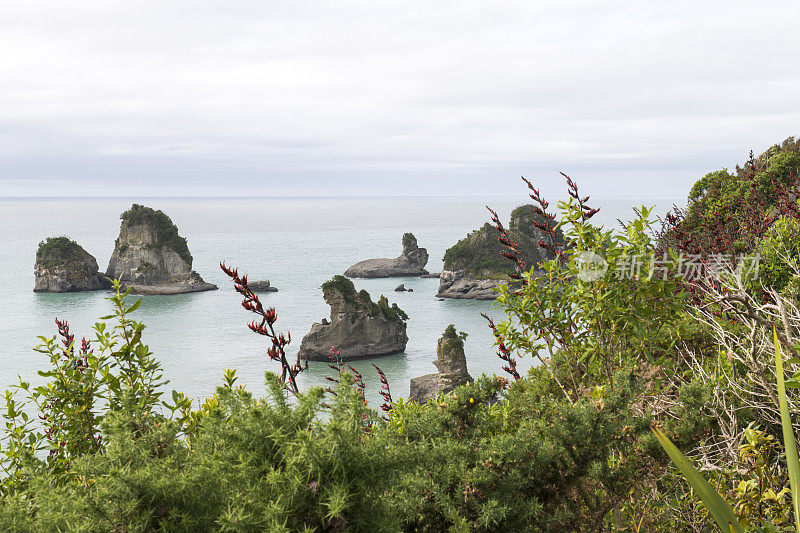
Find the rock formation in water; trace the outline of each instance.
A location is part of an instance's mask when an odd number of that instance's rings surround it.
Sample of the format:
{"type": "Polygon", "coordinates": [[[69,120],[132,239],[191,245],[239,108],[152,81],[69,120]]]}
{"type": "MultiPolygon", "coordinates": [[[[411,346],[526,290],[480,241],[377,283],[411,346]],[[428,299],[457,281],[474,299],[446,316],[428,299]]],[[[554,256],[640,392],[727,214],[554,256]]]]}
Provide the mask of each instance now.
{"type": "Polygon", "coordinates": [[[270,280],[264,280],[248,281],[248,287],[252,290],[256,292],[278,292],[278,289],[270,284],[270,280]]]}
{"type": "Polygon", "coordinates": [[[418,276],[428,273],[424,268],[428,260],[427,249],[418,247],[417,240],[412,233],[404,233],[402,240],[403,250],[401,255],[394,259],[384,258],[370,259],[359,262],[347,269],[345,276],[352,278],[372,278],[418,276]]]}
{"type": "Polygon", "coordinates": [[[464,348],[463,337],[456,332],[455,327],[451,324],[445,330],[443,336],[439,339],[437,349],[437,359],[434,363],[439,372],[411,379],[409,399],[421,403],[442,393],[448,393],[460,386],[473,381],[467,370],[467,366],[464,348]]]}
{"type": "Polygon", "coordinates": [[[110,287],[110,282],[100,273],[96,259],[78,244],[66,237],[50,237],[40,243],[36,255],[36,259],[34,268],[35,280],[34,292],[54,292],[58,293],[100,290],[110,287]]]}
{"type": "MultiPolygon", "coordinates": [[[[444,267],[440,275],[439,297],[465,299],[492,300],[498,295],[494,289],[500,285],[508,282],[507,272],[513,267],[512,262],[499,254],[506,248],[498,242],[498,234],[495,227],[488,223],[447,250],[444,257],[444,267]]],[[[538,245],[539,241],[550,239],[534,225],[534,220],[544,220],[534,210],[533,205],[524,205],[517,208],[512,212],[509,227],[510,238],[518,243],[522,258],[528,269],[552,258],[552,254],[538,245]]],[[[557,241],[564,242],[559,231],[557,241]]]]}
{"type": "Polygon", "coordinates": [[[203,281],[199,274],[192,270],[192,258],[185,238],[180,236],[177,228],[166,214],[161,211],[133,203],[132,208],[122,214],[120,232],[107,269],[107,276],[120,280],[125,287],[130,286],[136,294],[174,294],[212,290],[216,290],[217,286],[203,281]]]}
{"type": "Polygon", "coordinates": [[[324,299],[331,307],[330,321],[323,319],[321,323],[315,323],[308,334],[303,338],[298,355],[301,360],[328,361],[331,350],[341,351],[340,358],[344,361],[389,355],[404,352],[408,340],[406,329],[407,316],[395,303],[390,306],[385,296],[381,296],[377,303],[373,302],[367,291],[356,292],[353,282],[339,274],[322,286],[324,299]]]}

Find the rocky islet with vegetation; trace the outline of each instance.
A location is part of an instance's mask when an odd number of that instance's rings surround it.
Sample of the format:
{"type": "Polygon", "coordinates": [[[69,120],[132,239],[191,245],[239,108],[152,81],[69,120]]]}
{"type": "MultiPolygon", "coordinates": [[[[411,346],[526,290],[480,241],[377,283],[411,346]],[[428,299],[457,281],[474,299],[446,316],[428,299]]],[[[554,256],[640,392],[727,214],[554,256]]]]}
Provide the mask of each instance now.
{"type": "Polygon", "coordinates": [[[67,237],[50,237],[40,243],[37,250],[34,271],[35,279],[34,292],[52,292],[59,293],[101,290],[109,288],[111,284],[99,270],[96,259],[78,244],[67,237]]]}
{"type": "MultiPolygon", "coordinates": [[[[444,266],[439,276],[440,282],[437,296],[442,298],[492,300],[496,298],[498,287],[508,282],[509,261],[500,255],[504,248],[498,241],[498,231],[493,225],[486,223],[483,227],[474,231],[447,250],[443,258],[444,266]]],[[[558,245],[563,243],[563,236],[557,231],[555,239],[545,234],[534,225],[536,221],[544,222],[542,216],[535,211],[532,205],[528,204],[517,207],[512,211],[509,224],[510,236],[519,246],[520,257],[528,268],[536,268],[539,264],[552,258],[552,254],[538,245],[541,240],[554,241],[549,244],[558,245]]]]}
{"type": "Polygon", "coordinates": [[[464,350],[465,333],[456,331],[455,326],[451,324],[445,330],[438,342],[436,351],[437,357],[434,363],[437,368],[438,372],[414,378],[410,381],[410,388],[409,399],[419,402],[424,402],[441,394],[447,394],[459,387],[474,381],[467,369],[467,362],[464,350]]]}
{"type": "Polygon", "coordinates": [[[339,274],[321,286],[325,301],[330,307],[330,320],[324,319],[320,322],[314,324],[308,334],[303,338],[298,355],[299,360],[322,361],[329,361],[331,356],[346,361],[397,354],[405,350],[408,339],[406,331],[406,321],[409,317],[395,303],[390,305],[385,295],[381,297],[374,303],[366,290],[356,291],[352,281],[339,274]]]}
{"type": "Polygon", "coordinates": [[[169,217],[161,211],[134,203],[131,208],[121,215],[120,233],[108,265],[107,274],[110,278],[118,279],[127,287],[131,287],[135,293],[146,294],[174,294],[212,290],[217,289],[216,285],[205,282],[198,273],[192,270],[193,257],[189,251],[186,239],[178,234],[178,229],[169,217]]]}

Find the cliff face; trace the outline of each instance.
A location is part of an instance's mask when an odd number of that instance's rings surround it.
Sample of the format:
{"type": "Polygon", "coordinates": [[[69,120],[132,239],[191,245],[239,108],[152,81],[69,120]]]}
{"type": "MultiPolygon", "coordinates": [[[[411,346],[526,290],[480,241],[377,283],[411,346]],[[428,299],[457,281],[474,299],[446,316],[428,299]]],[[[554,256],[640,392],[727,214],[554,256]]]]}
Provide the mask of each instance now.
{"type": "Polygon", "coordinates": [[[428,260],[427,249],[418,247],[417,238],[411,233],[405,233],[402,240],[403,250],[399,257],[392,259],[386,258],[370,259],[359,262],[347,269],[345,276],[353,278],[371,278],[417,276],[428,274],[424,268],[428,260]]]}
{"type": "Polygon", "coordinates": [[[381,296],[377,303],[373,302],[366,291],[356,292],[353,283],[343,276],[336,276],[322,286],[325,302],[331,307],[330,321],[324,320],[320,323],[315,323],[308,334],[302,340],[299,353],[300,360],[307,359],[313,361],[328,361],[331,349],[341,352],[340,356],[343,361],[388,355],[404,352],[407,343],[406,324],[407,316],[396,304],[390,305],[385,297],[381,296]]]}
{"type": "Polygon", "coordinates": [[[130,209],[121,215],[122,220],[119,237],[116,242],[107,271],[109,277],[119,279],[125,285],[132,286],[135,293],[171,294],[217,289],[215,285],[205,283],[199,275],[191,269],[193,259],[188,249],[186,239],[180,236],[177,228],[165,213],[135,203],[130,209]]]}
{"type": "Polygon", "coordinates": [[[34,269],[35,281],[34,292],[74,292],[99,290],[107,288],[111,285],[99,272],[98,265],[96,259],[75,242],[65,237],[54,237],[41,242],[37,251],[34,269]]]}
{"type": "MultiPolygon", "coordinates": [[[[496,295],[494,288],[508,281],[506,272],[513,267],[511,262],[499,254],[506,248],[499,243],[497,230],[487,222],[481,229],[475,231],[446,251],[444,259],[444,267],[440,275],[439,297],[471,299],[494,299],[496,295]]],[[[522,258],[528,269],[552,258],[551,254],[537,244],[550,238],[534,225],[534,220],[544,220],[534,210],[532,205],[524,205],[517,208],[512,212],[508,228],[511,239],[518,243],[522,258]]],[[[558,233],[556,242],[563,242],[563,237],[558,233]]]]}
{"type": "Polygon", "coordinates": [[[448,393],[460,386],[473,381],[467,370],[467,365],[462,337],[457,334],[454,325],[449,325],[437,344],[437,359],[434,363],[440,372],[411,379],[409,399],[419,402],[423,402],[442,393],[448,393]]]}

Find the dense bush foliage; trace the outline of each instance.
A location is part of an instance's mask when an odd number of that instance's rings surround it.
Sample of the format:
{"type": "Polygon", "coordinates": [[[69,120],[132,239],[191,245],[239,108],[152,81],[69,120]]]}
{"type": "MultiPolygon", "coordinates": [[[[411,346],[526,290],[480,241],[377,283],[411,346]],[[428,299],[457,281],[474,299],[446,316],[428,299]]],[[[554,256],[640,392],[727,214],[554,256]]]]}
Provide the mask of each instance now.
{"type": "Polygon", "coordinates": [[[768,229],[758,243],[756,250],[760,258],[759,270],[760,270],[759,282],[781,292],[786,292],[796,297],[800,295],[800,266],[798,262],[800,258],[800,222],[794,218],[788,217],[781,217],[768,229]]]}
{"type": "Polygon", "coordinates": [[[89,254],[78,244],[67,237],[62,236],[60,237],[50,237],[40,243],[37,250],[36,258],[36,262],[44,268],[49,268],[57,266],[63,266],[78,262],[85,261],[89,254]]]}
{"type": "Polygon", "coordinates": [[[737,166],[733,174],[725,169],[708,173],[694,184],[689,193],[689,206],[685,211],[679,210],[669,217],[664,239],[671,245],[689,253],[719,253],[735,255],[754,251],[758,241],[777,218],[787,215],[799,220],[798,206],[800,179],[800,139],[789,138],[779,145],[775,145],[758,157],[753,157],[742,167],[737,166]]]}
{"type": "MultiPolygon", "coordinates": [[[[649,434],[650,415],[630,408],[640,386],[631,368],[616,374],[614,392],[567,403],[558,398],[552,376],[542,368],[516,383],[486,377],[423,405],[397,402],[384,423],[365,403],[347,373],[330,400],[319,387],[288,400],[284,383],[268,372],[266,397],[259,399],[235,384],[235,371],[226,371],[222,387],[198,409],[192,410],[190,401],[178,393],[156,410],[160,389],[160,369],[141,342],[142,325],[130,321],[123,295],[117,295],[116,325],[97,324],[98,339],[112,351],[104,355],[73,353],[74,340],[59,348],[54,339],[45,339],[42,351],[53,355],[52,384],[32,393],[35,401],[45,394],[56,401],[44,408],[46,426],[59,425],[53,440],[31,426],[20,408],[9,400],[6,417],[15,428],[6,439],[0,523],[17,530],[140,531],[254,530],[289,531],[437,531],[449,529],[562,531],[583,530],[603,521],[608,509],[657,472],[665,460],[649,434]],[[74,385],[85,382],[92,385],[76,391],[74,385]]],[[[672,430],[692,440],[700,428],[693,414],[702,408],[703,396],[685,393],[672,430]]]]}

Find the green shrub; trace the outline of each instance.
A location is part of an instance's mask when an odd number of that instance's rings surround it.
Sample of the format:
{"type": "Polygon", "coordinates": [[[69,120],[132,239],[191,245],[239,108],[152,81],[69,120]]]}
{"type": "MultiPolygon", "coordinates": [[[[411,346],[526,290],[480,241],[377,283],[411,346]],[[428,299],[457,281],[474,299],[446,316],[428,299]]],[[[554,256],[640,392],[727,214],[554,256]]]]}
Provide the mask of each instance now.
{"type": "Polygon", "coordinates": [[[782,292],[787,292],[796,297],[800,294],[800,280],[797,275],[800,271],[800,223],[792,218],[780,217],[767,231],[758,244],[757,252],[759,256],[759,278],[753,281],[753,285],[761,284],[782,292]]]}
{"type": "Polygon", "coordinates": [[[677,329],[686,300],[676,281],[673,260],[668,257],[660,267],[668,271],[649,270],[654,259],[651,210],[643,206],[637,210],[637,217],[620,230],[605,230],[592,224],[578,205],[572,201],[559,203],[561,227],[567,241],[560,256],[538,265],[544,275],[532,268],[522,276],[525,283],[521,289],[502,286],[496,304],[509,318],[497,325],[498,337],[506,348],[520,356],[537,357],[548,362],[566,395],[576,399],[582,390],[595,384],[610,383],[612,374],[630,359],[652,364],[668,362],[671,349],[678,340],[677,329]]]}

